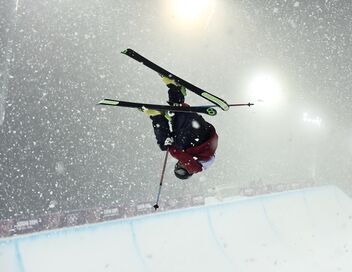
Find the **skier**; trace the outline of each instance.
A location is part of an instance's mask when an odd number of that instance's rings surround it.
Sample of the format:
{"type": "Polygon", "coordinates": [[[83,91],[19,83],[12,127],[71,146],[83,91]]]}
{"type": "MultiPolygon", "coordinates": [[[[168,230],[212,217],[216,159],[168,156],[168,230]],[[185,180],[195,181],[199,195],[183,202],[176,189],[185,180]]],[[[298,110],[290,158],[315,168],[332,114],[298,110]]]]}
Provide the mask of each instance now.
{"type": "MultiPolygon", "coordinates": [[[[150,116],[157,142],[161,150],[169,152],[172,156],[178,160],[174,169],[174,173],[177,178],[184,179],[188,179],[194,174],[202,171],[208,168],[215,160],[215,153],[218,143],[218,136],[214,127],[209,123],[204,120],[202,116],[196,113],[191,113],[177,112],[164,114],[159,111],[151,109],[143,109],[143,112],[150,116]]],[[[168,92],[169,100],[167,101],[169,105],[187,107],[188,105],[184,103],[186,93],[186,89],[163,75],[162,79],[169,89],[168,92]]]]}

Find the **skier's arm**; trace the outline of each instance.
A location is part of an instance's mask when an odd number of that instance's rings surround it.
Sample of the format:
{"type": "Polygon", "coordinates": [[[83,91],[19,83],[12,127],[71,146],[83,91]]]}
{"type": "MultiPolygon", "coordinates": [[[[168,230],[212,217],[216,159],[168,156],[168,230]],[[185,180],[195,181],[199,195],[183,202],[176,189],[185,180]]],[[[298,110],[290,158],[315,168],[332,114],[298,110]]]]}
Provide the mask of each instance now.
{"type": "Polygon", "coordinates": [[[170,154],[175,158],[180,161],[181,164],[185,167],[188,172],[193,174],[196,173],[200,172],[203,170],[202,166],[197,160],[193,158],[193,156],[183,150],[179,150],[173,147],[172,146],[169,150],[170,154]]]}
{"type": "Polygon", "coordinates": [[[167,148],[167,146],[165,146],[165,141],[166,139],[171,137],[168,120],[162,115],[155,115],[157,116],[153,116],[149,117],[151,118],[155,136],[158,144],[161,150],[165,151],[167,148]]]}

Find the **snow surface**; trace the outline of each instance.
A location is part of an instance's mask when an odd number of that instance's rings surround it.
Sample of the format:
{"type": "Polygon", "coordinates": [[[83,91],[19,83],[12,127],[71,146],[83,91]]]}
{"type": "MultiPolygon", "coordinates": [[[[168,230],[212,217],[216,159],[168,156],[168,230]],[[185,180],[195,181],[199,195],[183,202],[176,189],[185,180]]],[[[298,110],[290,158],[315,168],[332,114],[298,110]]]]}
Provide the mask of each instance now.
{"type": "Polygon", "coordinates": [[[0,271],[12,272],[77,271],[187,271],[307,271],[352,271],[352,200],[337,187],[327,186],[251,198],[201,207],[155,214],[141,217],[36,234],[0,241],[0,271]]]}

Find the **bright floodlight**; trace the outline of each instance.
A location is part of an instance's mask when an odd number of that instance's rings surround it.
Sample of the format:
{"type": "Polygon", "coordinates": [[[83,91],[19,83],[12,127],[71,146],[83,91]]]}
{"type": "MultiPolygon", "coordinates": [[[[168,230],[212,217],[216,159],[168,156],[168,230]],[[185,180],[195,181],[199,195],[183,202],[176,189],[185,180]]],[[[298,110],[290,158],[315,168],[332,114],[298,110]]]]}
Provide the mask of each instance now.
{"type": "Polygon", "coordinates": [[[255,100],[253,101],[258,101],[263,102],[267,105],[273,105],[277,104],[281,101],[282,97],[282,92],[281,87],[279,82],[274,76],[266,74],[260,74],[253,78],[254,79],[250,82],[249,89],[251,98],[255,100]]]}
{"type": "Polygon", "coordinates": [[[199,19],[206,14],[209,13],[213,5],[214,0],[172,0],[172,3],[171,8],[175,13],[179,20],[182,20],[183,22],[187,22],[187,23],[195,21],[199,19]]]}

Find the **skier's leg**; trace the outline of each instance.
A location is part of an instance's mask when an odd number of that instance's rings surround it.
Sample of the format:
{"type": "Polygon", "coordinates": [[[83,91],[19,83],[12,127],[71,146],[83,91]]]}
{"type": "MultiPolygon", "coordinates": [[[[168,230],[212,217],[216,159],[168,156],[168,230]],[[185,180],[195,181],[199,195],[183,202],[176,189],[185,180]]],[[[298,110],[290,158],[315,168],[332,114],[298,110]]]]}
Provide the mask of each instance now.
{"type": "Polygon", "coordinates": [[[164,115],[157,115],[149,117],[151,118],[154,132],[157,142],[161,150],[165,151],[167,149],[167,145],[166,147],[165,144],[166,139],[171,137],[171,134],[168,121],[165,117],[164,115]]]}

